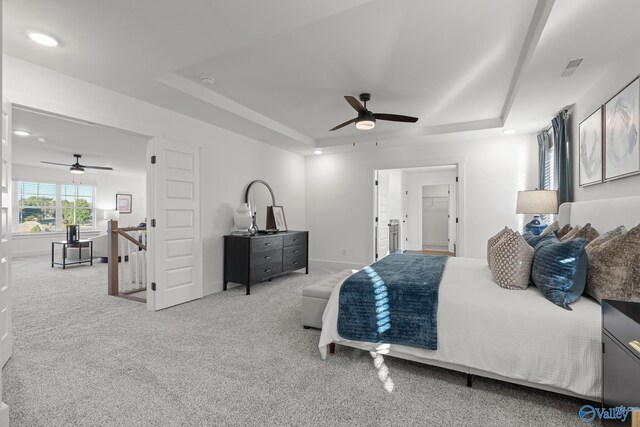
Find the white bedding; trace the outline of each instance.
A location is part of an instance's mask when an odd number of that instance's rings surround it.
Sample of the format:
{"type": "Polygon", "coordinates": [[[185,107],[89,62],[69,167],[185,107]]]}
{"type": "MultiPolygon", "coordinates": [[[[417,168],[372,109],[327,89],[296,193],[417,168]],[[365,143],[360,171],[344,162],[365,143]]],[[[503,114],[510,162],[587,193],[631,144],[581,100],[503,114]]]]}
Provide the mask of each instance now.
{"type": "MultiPolygon", "coordinates": [[[[532,383],[547,389],[565,391],[569,394],[600,400],[601,394],[601,307],[593,300],[583,297],[571,305],[572,311],[565,310],[547,301],[534,286],[524,290],[509,290],[501,288],[493,282],[486,261],[467,258],[449,258],[440,286],[438,314],[438,349],[434,351],[399,345],[390,345],[388,355],[435,364],[467,372],[493,375],[520,383],[532,383]]],[[[327,345],[333,342],[372,351],[376,350],[377,344],[346,340],[340,337],[337,330],[338,303],[341,284],[334,288],[323,316],[323,326],[319,346],[322,358],[326,358],[327,345]]]]}

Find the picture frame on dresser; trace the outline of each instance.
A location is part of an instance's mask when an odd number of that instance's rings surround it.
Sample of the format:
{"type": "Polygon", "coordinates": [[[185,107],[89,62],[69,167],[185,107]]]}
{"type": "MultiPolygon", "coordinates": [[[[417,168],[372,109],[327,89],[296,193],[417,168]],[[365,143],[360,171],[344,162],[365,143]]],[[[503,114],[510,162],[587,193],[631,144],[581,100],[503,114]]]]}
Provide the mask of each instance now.
{"type": "Polygon", "coordinates": [[[640,78],[636,77],[632,82],[627,85],[615,95],[604,106],[604,180],[608,181],[638,174],[640,173],[640,137],[639,133],[640,127],[640,78]]]}
{"type": "Polygon", "coordinates": [[[601,106],[579,123],[579,185],[582,187],[602,183],[603,179],[603,107],[601,106]]]}

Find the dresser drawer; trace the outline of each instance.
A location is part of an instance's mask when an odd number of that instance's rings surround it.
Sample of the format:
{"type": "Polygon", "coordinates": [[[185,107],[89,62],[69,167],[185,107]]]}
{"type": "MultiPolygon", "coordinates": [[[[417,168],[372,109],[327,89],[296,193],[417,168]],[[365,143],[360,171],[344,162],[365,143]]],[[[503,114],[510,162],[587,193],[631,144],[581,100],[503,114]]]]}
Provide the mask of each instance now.
{"type": "Polygon", "coordinates": [[[277,264],[267,264],[251,268],[250,276],[251,278],[251,282],[258,282],[266,280],[282,272],[282,263],[277,264]]]}
{"type": "Polygon", "coordinates": [[[283,240],[282,236],[266,236],[264,237],[260,237],[254,238],[251,242],[251,250],[252,254],[265,251],[271,251],[277,249],[282,249],[283,245],[283,240]]]}
{"type": "Polygon", "coordinates": [[[295,233],[293,234],[285,234],[284,237],[284,246],[306,245],[307,243],[307,233],[295,233]]]}
{"type": "Polygon", "coordinates": [[[283,250],[283,258],[285,261],[292,258],[297,258],[301,257],[306,258],[306,254],[307,250],[306,245],[298,245],[294,246],[285,246],[283,250]]]}
{"type": "Polygon", "coordinates": [[[604,300],[602,308],[603,312],[603,328],[612,336],[616,339],[632,354],[636,357],[640,364],[640,325],[633,319],[625,315],[604,300]]]}
{"type": "Polygon", "coordinates": [[[258,267],[258,266],[271,264],[276,265],[281,264],[283,257],[283,253],[282,249],[274,249],[276,250],[271,250],[256,252],[251,255],[250,264],[250,268],[258,267]]]}
{"type": "MultiPolygon", "coordinates": [[[[614,408],[619,406],[634,407],[640,406],[640,362],[632,356],[613,339],[604,332],[603,337],[604,350],[603,359],[603,401],[605,408],[614,408]]],[[[610,420],[604,421],[606,426],[631,425],[631,413],[624,424],[617,421],[610,420]]]]}
{"type": "Polygon", "coordinates": [[[307,263],[306,254],[305,256],[286,259],[283,262],[283,271],[293,271],[298,269],[305,268],[307,263]]]}

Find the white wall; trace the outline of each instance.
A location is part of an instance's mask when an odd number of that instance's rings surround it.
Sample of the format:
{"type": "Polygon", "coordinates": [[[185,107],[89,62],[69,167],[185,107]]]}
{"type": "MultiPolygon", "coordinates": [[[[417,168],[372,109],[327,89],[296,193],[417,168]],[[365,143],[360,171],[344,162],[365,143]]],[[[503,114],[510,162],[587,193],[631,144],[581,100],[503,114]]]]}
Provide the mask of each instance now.
{"type": "MultiPolygon", "coordinates": [[[[115,210],[115,197],[116,193],[132,194],[132,214],[120,214],[119,222],[120,226],[135,226],[146,219],[146,187],[144,174],[128,176],[119,176],[115,174],[85,174],[78,177],[70,174],[64,167],[59,170],[50,168],[13,164],[13,181],[25,180],[40,182],[69,183],[83,183],[96,186],[96,233],[83,233],[82,237],[106,233],[107,221],[103,219],[103,210],[115,210]]],[[[65,232],[55,233],[32,234],[26,235],[13,234],[12,252],[14,256],[26,256],[46,254],[50,253],[51,241],[64,240],[65,232]]],[[[17,209],[14,209],[13,226],[17,228],[17,209]]],[[[145,159],[140,159],[142,165],[145,159]]]]}
{"type": "Polygon", "coordinates": [[[487,239],[505,225],[516,228],[522,220],[515,215],[516,191],[535,187],[537,172],[537,143],[534,135],[500,137],[493,140],[453,143],[426,143],[420,146],[394,147],[316,156],[306,158],[307,227],[310,231],[310,255],[311,259],[354,264],[365,264],[372,261],[373,247],[373,171],[377,169],[391,169],[462,163],[461,179],[464,185],[464,199],[461,204],[464,211],[466,256],[485,258],[487,239]],[[346,249],[346,255],[342,255],[342,249],[346,249]]]}
{"type": "Polygon", "coordinates": [[[640,72],[640,57],[637,53],[637,46],[627,54],[621,56],[620,60],[612,65],[611,69],[576,103],[571,113],[570,128],[570,139],[572,148],[574,200],[579,201],[635,195],[640,195],[640,175],[634,176],[586,187],[579,187],[579,139],[578,124],[600,106],[605,103],[613,96],[636,77],[640,72]]]}
{"type": "Polygon", "coordinates": [[[305,229],[305,162],[302,156],[250,139],[168,110],[88,83],[6,55],[4,61],[5,96],[12,102],[150,136],[155,136],[202,147],[203,159],[203,222],[205,294],[222,290],[223,235],[229,232],[233,225],[233,213],[242,201],[246,184],[255,179],[262,179],[269,183],[275,192],[276,202],[284,208],[289,229],[305,229]]]}

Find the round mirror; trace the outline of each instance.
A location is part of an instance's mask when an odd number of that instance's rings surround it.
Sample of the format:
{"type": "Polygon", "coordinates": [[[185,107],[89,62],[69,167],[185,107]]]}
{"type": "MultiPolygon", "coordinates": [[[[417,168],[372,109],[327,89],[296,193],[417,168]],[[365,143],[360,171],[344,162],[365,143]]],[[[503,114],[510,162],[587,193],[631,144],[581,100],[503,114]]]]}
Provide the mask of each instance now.
{"type": "Polygon", "coordinates": [[[258,230],[266,230],[267,210],[267,206],[275,206],[275,200],[272,189],[270,187],[265,181],[259,180],[255,180],[249,184],[245,193],[245,202],[248,204],[252,214],[255,213],[258,230]]]}

